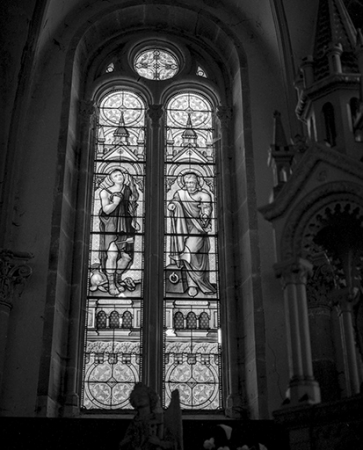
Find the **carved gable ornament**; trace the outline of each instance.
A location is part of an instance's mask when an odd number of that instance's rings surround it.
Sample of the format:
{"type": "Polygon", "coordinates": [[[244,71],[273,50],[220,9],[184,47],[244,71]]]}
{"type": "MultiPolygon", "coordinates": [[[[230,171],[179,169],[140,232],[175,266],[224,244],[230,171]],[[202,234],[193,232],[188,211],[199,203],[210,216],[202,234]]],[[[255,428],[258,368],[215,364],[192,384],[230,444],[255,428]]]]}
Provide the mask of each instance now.
{"type": "Polygon", "coordinates": [[[331,148],[321,144],[315,144],[306,151],[289,179],[275,198],[273,202],[258,209],[264,218],[273,223],[276,234],[276,243],[278,251],[279,259],[284,260],[293,256],[299,256],[306,257],[308,252],[306,240],[318,231],[318,223],[324,223],[323,216],[339,209],[354,211],[358,218],[363,212],[363,164],[331,148]]]}

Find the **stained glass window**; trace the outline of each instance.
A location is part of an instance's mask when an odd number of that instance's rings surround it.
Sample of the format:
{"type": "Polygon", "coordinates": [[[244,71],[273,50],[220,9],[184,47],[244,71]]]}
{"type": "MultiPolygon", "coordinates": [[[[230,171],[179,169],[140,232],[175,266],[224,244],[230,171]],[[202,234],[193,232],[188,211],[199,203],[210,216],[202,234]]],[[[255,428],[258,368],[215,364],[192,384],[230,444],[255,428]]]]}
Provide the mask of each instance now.
{"type": "MultiPolygon", "coordinates": [[[[142,365],[152,364],[142,349],[142,327],[144,311],[144,270],[150,270],[150,263],[144,268],[144,243],[156,238],[145,227],[145,215],[147,208],[162,219],[164,213],[164,230],[160,230],[160,244],[164,244],[164,270],[157,279],[149,280],[163,288],[163,298],[145,296],[157,308],[157,302],[162,301],[164,322],[159,336],[164,332],[163,348],[162,397],[163,406],[168,406],[173,389],[179,389],[182,410],[217,410],[222,408],[220,324],[220,309],[218,263],[217,195],[215,186],[216,158],[213,142],[214,131],[212,106],[204,96],[193,92],[179,93],[171,98],[165,106],[165,153],[156,152],[158,146],[147,147],[153,156],[153,164],[147,165],[146,143],[148,134],[144,101],[137,93],[116,88],[102,97],[97,106],[97,118],[88,276],[87,319],[83,373],[82,406],[85,410],[110,410],[131,408],[129,397],[135,383],[142,380],[142,365]],[[146,179],[154,169],[164,165],[164,177],[158,177],[159,185],[154,189],[164,195],[164,209],[158,212],[152,197],[145,192],[146,179]],[[145,204],[145,197],[153,205],[145,204]]],[[[145,74],[157,70],[156,79],[166,79],[178,66],[174,67],[162,52],[156,53],[148,53],[150,60],[162,65],[148,65],[148,58],[138,60],[145,74]]]]}
{"type": "Polygon", "coordinates": [[[107,324],[107,316],[105,312],[103,311],[99,311],[97,314],[97,323],[96,328],[100,329],[102,328],[106,328],[107,324]]]}
{"type": "Polygon", "coordinates": [[[219,295],[216,206],[217,198],[215,186],[215,149],[213,145],[213,124],[212,109],[207,99],[198,94],[189,92],[176,95],[168,102],[166,121],[165,184],[165,242],[164,309],[176,318],[177,311],[183,312],[186,319],[186,329],[179,328],[180,321],[174,320],[174,328],[165,323],[164,394],[165,405],[169,403],[172,390],[179,389],[182,409],[207,410],[216,410],[222,407],[221,398],[221,348],[218,340],[219,318],[219,295]],[[197,327],[197,317],[206,312],[217,318],[212,329],[197,327]]]}
{"type": "Polygon", "coordinates": [[[185,327],[188,329],[196,329],[197,327],[197,318],[195,313],[193,312],[189,312],[187,316],[186,323],[187,326],[185,327]]]}
{"type": "Polygon", "coordinates": [[[110,63],[107,67],[106,69],[106,73],[110,73],[114,71],[114,63],[110,63]]]}
{"type": "Polygon", "coordinates": [[[176,75],[179,69],[179,64],[177,58],[171,52],[160,49],[152,49],[143,51],[136,56],[134,63],[134,67],[138,74],[142,77],[153,80],[163,80],[171,78],[176,75]]]}
{"type": "Polygon", "coordinates": [[[87,306],[88,322],[85,335],[85,349],[82,406],[86,409],[107,409],[130,408],[129,396],[134,384],[140,380],[141,344],[140,320],[131,331],[132,316],[141,316],[143,295],[144,204],[145,152],[145,106],[141,98],[134,93],[122,90],[115,90],[101,98],[97,122],[97,138],[93,182],[93,202],[92,209],[87,306]],[[97,318],[95,326],[92,316],[97,318]],[[119,325],[122,317],[123,326],[119,325]],[[106,316],[109,322],[107,327],[106,316]]]}
{"type": "Polygon", "coordinates": [[[209,330],[209,317],[207,313],[206,312],[202,312],[199,317],[199,329],[209,330]]]}
{"type": "Polygon", "coordinates": [[[109,327],[112,328],[119,328],[119,320],[120,322],[119,313],[116,311],[112,311],[109,318],[109,327]]]}
{"type": "Polygon", "coordinates": [[[174,318],[174,328],[177,329],[184,329],[184,318],[183,314],[179,311],[175,313],[174,318]]]}
{"type": "Polygon", "coordinates": [[[127,328],[131,329],[132,327],[132,315],[130,311],[126,311],[123,313],[122,320],[122,328],[127,328]]]}
{"type": "Polygon", "coordinates": [[[196,75],[199,76],[206,78],[207,78],[207,76],[205,70],[200,66],[197,67],[196,75]]]}

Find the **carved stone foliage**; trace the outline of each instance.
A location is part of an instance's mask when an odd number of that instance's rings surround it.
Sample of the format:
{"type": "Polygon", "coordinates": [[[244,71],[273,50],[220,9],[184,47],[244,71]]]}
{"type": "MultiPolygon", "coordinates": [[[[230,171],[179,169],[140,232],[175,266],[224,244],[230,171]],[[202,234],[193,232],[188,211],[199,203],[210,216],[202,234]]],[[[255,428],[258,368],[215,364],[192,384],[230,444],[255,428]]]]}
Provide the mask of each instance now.
{"type": "Polygon", "coordinates": [[[150,105],[148,110],[147,111],[148,116],[151,118],[153,124],[155,125],[159,125],[159,122],[162,117],[164,113],[163,105],[158,105],[150,105]]]}
{"type": "Polygon", "coordinates": [[[312,268],[312,264],[307,261],[300,258],[292,258],[288,260],[281,263],[275,264],[274,268],[276,277],[280,278],[283,289],[288,284],[306,284],[308,276],[310,275],[312,268]]]}
{"type": "Polygon", "coordinates": [[[28,279],[32,272],[30,267],[25,262],[33,256],[27,253],[16,253],[6,250],[0,250],[0,303],[10,308],[12,308],[14,296],[19,296],[23,289],[25,281],[28,279]]]}
{"type": "Polygon", "coordinates": [[[311,259],[314,267],[312,275],[308,280],[306,288],[307,290],[308,306],[312,308],[321,306],[326,307],[331,307],[331,301],[328,295],[335,286],[334,271],[326,252],[322,251],[319,253],[317,252],[311,259]]]}
{"type": "Polygon", "coordinates": [[[348,214],[356,216],[358,221],[363,219],[363,188],[359,185],[348,182],[334,182],[332,183],[327,183],[313,191],[303,198],[289,216],[283,231],[281,246],[282,251],[281,258],[283,260],[288,259],[296,255],[306,258],[311,252],[313,245],[313,241],[318,232],[328,224],[331,216],[345,210],[348,214]]]}

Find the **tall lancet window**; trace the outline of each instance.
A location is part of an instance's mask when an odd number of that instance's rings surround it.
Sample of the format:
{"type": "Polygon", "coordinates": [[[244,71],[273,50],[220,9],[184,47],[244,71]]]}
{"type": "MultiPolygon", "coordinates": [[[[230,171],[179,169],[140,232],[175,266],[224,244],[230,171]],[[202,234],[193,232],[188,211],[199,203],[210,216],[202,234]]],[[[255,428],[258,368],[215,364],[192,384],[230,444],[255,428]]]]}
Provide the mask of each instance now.
{"type": "Polygon", "coordinates": [[[164,302],[165,322],[164,394],[167,405],[173,389],[179,388],[182,407],[186,409],[217,409],[221,407],[221,388],[220,384],[221,350],[218,340],[219,318],[219,303],[216,204],[215,173],[215,153],[213,145],[213,130],[212,109],[207,99],[198,94],[188,92],[174,96],[167,104],[165,168],[165,297],[164,302]],[[197,329],[197,319],[202,313],[218,317],[210,329],[197,329]],[[186,321],[186,326],[183,330],[170,319],[176,316],[177,311],[182,311],[186,321]]]}
{"type": "Polygon", "coordinates": [[[165,407],[169,405],[173,389],[179,389],[182,410],[213,411],[222,409],[222,366],[219,275],[218,270],[218,247],[216,161],[214,121],[217,96],[211,90],[208,98],[208,79],[203,95],[198,89],[203,79],[192,73],[188,89],[178,89],[177,78],[184,69],[177,52],[157,48],[137,51],[133,59],[134,80],[124,79],[129,88],[115,87],[118,64],[110,75],[113,88],[102,95],[100,89],[97,98],[97,120],[88,275],[87,312],[82,392],[82,410],[123,410],[132,409],[128,398],[136,382],[142,381],[156,388],[165,407]],[[143,83],[137,83],[140,77],[144,78],[143,83]]]}
{"type": "Polygon", "coordinates": [[[87,409],[109,409],[130,408],[129,395],[135,383],[140,380],[141,366],[141,335],[140,331],[142,310],[144,226],[145,133],[145,107],[141,98],[134,93],[121,90],[106,94],[100,103],[97,126],[98,130],[97,145],[94,169],[92,219],[89,258],[89,280],[87,302],[87,311],[88,317],[85,340],[85,353],[82,406],[87,409]],[[99,326],[101,310],[104,315],[103,327],[99,326]],[[130,316],[134,318],[131,326],[130,316]]]}

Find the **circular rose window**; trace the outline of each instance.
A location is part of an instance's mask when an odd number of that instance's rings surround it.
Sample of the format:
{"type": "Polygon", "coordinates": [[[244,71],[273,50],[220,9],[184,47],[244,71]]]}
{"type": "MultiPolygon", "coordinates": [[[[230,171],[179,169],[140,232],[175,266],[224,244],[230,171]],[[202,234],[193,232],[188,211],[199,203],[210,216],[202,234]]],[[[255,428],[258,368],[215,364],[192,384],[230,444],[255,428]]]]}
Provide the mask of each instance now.
{"type": "Polygon", "coordinates": [[[165,50],[159,49],[152,49],[140,52],[135,58],[134,63],[134,67],[139,75],[145,78],[153,80],[163,80],[171,78],[179,71],[179,64],[177,58],[171,53],[165,50]]]}

